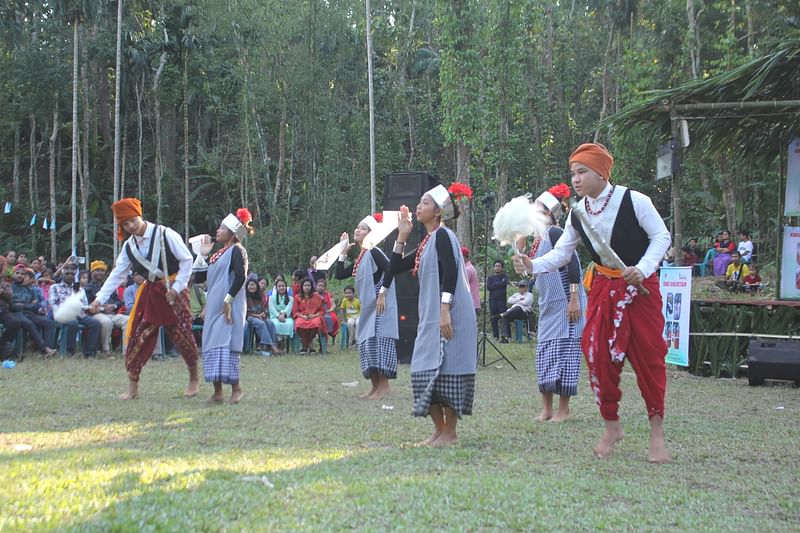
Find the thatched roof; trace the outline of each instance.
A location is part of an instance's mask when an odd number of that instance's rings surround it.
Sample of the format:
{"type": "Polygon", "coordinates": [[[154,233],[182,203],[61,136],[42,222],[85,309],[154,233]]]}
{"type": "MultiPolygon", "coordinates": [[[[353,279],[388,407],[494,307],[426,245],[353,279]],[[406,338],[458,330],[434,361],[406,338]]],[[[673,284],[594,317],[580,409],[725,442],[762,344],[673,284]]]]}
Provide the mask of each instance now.
{"type": "Polygon", "coordinates": [[[790,138],[800,134],[800,31],[773,46],[770,54],[751,60],[731,70],[706,79],[692,81],[673,89],[650,91],[645,94],[646,99],[628,106],[618,113],[607,118],[603,123],[624,130],[644,127],[651,134],[667,140],[670,134],[670,106],[674,106],[679,117],[692,119],[689,123],[692,139],[706,138],[712,150],[730,149],[735,154],[751,160],[771,160],[787,146],[790,138]]]}

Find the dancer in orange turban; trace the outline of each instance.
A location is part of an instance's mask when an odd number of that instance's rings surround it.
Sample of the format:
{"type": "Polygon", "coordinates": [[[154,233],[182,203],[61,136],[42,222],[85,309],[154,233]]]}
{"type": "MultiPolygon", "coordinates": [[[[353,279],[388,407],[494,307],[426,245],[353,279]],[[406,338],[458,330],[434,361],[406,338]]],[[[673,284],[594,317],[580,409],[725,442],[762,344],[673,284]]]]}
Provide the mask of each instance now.
{"type": "Polygon", "coordinates": [[[199,389],[197,370],[198,350],[192,331],[192,318],[187,287],[191,274],[193,257],[180,236],[173,229],[143,220],[141,202],[135,198],[124,198],[111,205],[116,220],[119,225],[119,237],[129,235],[118,256],[114,267],[91,305],[95,313],[127,277],[129,270],[141,274],[146,280],[140,287],[137,293],[134,306],[130,313],[126,334],[128,339],[125,360],[129,379],[128,390],[119,398],[132,399],[138,395],[138,384],[141,370],[151,356],[158,339],[159,330],[162,326],[186,362],[189,372],[189,385],[185,393],[187,397],[195,396],[199,389]]]}

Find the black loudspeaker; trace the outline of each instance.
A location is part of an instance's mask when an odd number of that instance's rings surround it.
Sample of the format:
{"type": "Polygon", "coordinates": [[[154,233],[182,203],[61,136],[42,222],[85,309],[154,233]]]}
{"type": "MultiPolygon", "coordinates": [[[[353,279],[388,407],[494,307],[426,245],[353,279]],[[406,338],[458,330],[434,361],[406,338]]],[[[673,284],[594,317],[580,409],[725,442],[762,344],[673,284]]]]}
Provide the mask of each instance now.
{"type": "MultiPolygon", "coordinates": [[[[418,322],[418,301],[419,287],[417,279],[411,276],[409,271],[395,276],[394,280],[397,297],[399,322],[399,337],[397,345],[398,362],[404,364],[411,363],[418,322]]],[[[436,186],[439,182],[438,178],[426,172],[399,172],[386,174],[384,183],[383,210],[398,210],[401,205],[406,205],[413,212],[421,196],[428,190],[436,186]]],[[[414,250],[425,236],[425,228],[415,221],[413,230],[406,245],[406,251],[414,250]]],[[[397,235],[396,230],[384,242],[383,249],[390,258],[397,235]]]]}
{"type": "Polygon", "coordinates": [[[763,384],[765,379],[783,380],[794,381],[800,386],[800,341],[794,340],[762,340],[754,339],[750,341],[747,360],[749,385],[754,386],[763,384]]]}

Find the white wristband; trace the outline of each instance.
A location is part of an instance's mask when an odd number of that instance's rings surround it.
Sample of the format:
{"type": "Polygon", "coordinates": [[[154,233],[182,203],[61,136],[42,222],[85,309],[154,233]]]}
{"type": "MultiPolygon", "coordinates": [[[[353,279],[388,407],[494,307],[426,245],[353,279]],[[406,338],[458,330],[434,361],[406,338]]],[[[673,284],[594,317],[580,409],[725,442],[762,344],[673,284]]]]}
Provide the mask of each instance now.
{"type": "Polygon", "coordinates": [[[226,303],[230,304],[233,300],[233,298],[230,294],[226,294],[223,301],[226,303]]]}
{"type": "Polygon", "coordinates": [[[441,296],[441,303],[446,304],[451,304],[453,299],[453,293],[443,292],[441,296]]]}
{"type": "Polygon", "coordinates": [[[385,286],[381,286],[379,290],[379,294],[385,294],[387,290],[385,286]]]}

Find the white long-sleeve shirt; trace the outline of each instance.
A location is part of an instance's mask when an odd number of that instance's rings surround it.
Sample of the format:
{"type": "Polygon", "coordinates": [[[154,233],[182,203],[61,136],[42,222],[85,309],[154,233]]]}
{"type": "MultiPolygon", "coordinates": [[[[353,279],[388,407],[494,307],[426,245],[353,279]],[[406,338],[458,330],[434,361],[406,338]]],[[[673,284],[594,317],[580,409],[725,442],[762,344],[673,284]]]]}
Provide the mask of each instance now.
{"type": "Polygon", "coordinates": [[[509,309],[514,306],[518,306],[523,309],[526,313],[530,313],[532,309],[533,301],[533,296],[531,292],[527,291],[524,293],[519,292],[511,295],[507,300],[509,309]]]}
{"type": "MultiPolygon", "coordinates": [[[[165,243],[171,250],[179,264],[179,269],[175,279],[170,285],[178,294],[187,287],[192,272],[193,256],[177,232],[165,226],[165,243]]],[[[96,298],[101,304],[105,304],[113,291],[125,281],[131,268],[131,264],[124,244],[117,258],[113,269],[97,294],[96,298]]],[[[157,225],[145,221],[146,227],[143,236],[132,236],[133,242],[144,257],[146,256],[157,225]]],[[[157,257],[152,259],[161,267],[161,258],[157,257]]]]}
{"type": "MultiPolygon", "coordinates": [[[[631,190],[631,198],[635,214],[640,226],[648,236],[650,242],[643,256],[636,265],[627,265],[637,267],[646,278],[655,272],[671,243],[671,237],[661,217],[649,197],[637,191],[631,190]]],[[[532,261],[533,273],[554,272],[569,262],[578,244],[582,239],[579,232],[571,225],[571,217],[568,217],[563,233],[552,250],[543,256],[532,261]]],[[[613,201],[598,215],[593,215],[587,210],[587,217],[607,243],[610,242],[614,224],[619,210],[620,202],[613,201]]],[[[615,191],[609,183],[601,194],[595,199],[587,197],[591,211],[596,212],[601,209],[608,195],[614,190],[616,196],[624,194],[625,188],[618,185],[615,191]]]]}

